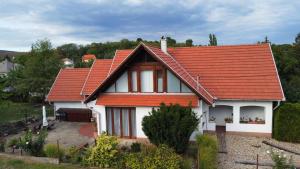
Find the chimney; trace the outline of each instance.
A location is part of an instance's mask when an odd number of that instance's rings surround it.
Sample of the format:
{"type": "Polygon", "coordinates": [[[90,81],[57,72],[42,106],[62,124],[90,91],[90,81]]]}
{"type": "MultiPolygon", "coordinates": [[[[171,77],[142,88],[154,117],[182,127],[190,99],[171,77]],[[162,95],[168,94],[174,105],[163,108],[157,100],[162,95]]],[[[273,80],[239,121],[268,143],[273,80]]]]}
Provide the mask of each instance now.
{"type": "Polygon", "coordinates": [[[165,53],[167,53],[167,40],[165,36],[162,36],[161,39],[160,44],[161,42],[161,50],[165,53]]]}

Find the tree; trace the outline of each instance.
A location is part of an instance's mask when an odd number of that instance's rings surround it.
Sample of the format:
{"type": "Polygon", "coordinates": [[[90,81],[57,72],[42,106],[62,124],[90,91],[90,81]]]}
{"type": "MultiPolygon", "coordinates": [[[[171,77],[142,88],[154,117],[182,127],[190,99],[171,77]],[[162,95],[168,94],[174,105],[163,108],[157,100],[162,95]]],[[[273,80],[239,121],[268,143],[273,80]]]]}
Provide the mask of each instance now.
{"type": "Polygon", "coordinates": [[[168,46],[172,47],[176,46],[176,40],[171,38],[172,37],[167,37],[167,40],[168,46]]]}
{"type": "Polygon", "coordinates": [[[153,109],[150,113],[149,111],[149,116],[145,116],[142,121],[142,128],[147,137],[149,138],[150,142],[156,145],[166,144],[170,147],[174,148],[177,153],[184,153],[188,145],[190,136],[197,127],[199,122],[199,120],[195,113],[192,111],[191,107],[182,107],[178,104],[166,106],[163,102],[158,110],[153,109]]]}
{"type": "Polygon", "coordinates": [[[216,34],[209,34],[209,46],[217,46],[217,39],[215,35],[216,34]]]}
{"type": "Polygon", "coordinates": [[[136,42],[137,41],[138,42],[142,42],[144,40],[141,38],[137,38],[136,42]]]}
{"type": "Polygon", "coordinates": [[[30,59],[27,59],[26,63],[25,64],[23,72],[24,77],[23,81],[25,86],[27,87],[27,91],[33,96],[35,96],[40,99],[44,100],[49,91],[51,86],[53,83],[58,72],[61,67],[61,62],[58,57],[49,40],[40,40],[38,41],[32,45],[32,47],[31,51],[29,55],[30,59]]]}
{"type": "Polygon", "coordinates": [[[300,45],[300,33],[298,33],[295,39],[296,44],[300,45]]]}
{"type": "Polygon", "coordinates": [[[193,40],[191,39],[187,39],[186,42],[186,46],[190,47],[193,46],[193,40]]]}

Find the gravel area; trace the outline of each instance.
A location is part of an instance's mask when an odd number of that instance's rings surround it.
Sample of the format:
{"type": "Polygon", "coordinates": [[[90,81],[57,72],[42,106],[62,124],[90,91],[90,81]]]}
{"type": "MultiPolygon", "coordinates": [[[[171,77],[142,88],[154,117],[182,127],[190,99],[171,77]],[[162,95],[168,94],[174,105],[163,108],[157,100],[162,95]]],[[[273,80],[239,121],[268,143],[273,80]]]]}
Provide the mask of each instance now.
{"type": "MultiPolygon", "coordinates": [[[[243,168],[248,169],[254,169],[257,167],[255,166],[239,164],[235,164],[235,160],[256,160],[257,153],[259,156],[259,161],[271,161],[269,154],[266,154],[267,150],[271,150],[271,147],[262,143],[265,140],[270,142],[298,152],[300,152],[300,144],[295,144],[284,142],[280,142],[273,139],[260,137],[239,136],[235,135],[226,135],[226,144],[228,153],[226,154],[218,154],[218,168],[223,169],[239,169],[243,168]]],[[[293,154],[285,152],[286,155],[288,156],[292,155],[294,160],[299,161],[300,161],[300,156],[298,155],[293,154]]],[[[271,167],[258,167],[261,169],[267,168],[269,169],[271,167]]],[[[273,150],[279,150],[274,148],[273,148],[273,150]]]]}

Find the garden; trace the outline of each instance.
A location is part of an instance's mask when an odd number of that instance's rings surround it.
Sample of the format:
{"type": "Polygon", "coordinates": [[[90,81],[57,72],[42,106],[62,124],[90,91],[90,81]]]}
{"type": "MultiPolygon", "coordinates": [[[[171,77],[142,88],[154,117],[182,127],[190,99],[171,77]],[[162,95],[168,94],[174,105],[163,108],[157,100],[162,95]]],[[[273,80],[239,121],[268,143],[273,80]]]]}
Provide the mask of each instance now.
{"type": "Polygon", "coordinates": [[[21,137],[1,142],[1,151],[12,152],[15,154],[22,154],[23,157],[30,156],[41,158],[58,159],[59,163],[83,167],[110,168],[144,169],[149,168],[172,169],[188,169],[209,166],[216,166],[217,152],[217,144],[215,136],[202,135],[197,137],[196,143],[190,143],[189,138],[198,126],[199,120],[195,113],[188,107],[182,107],[178,105],[171,105],[167,106],[162,103],[159,109],[153,109],[148,116],[145,116],[142,123],[144,133],[148,136],[150,142],[134,142],[131,144],[122,144],[118,138],[114,136],[110,136],[105,133],[103,133],[97,137],[94,144],[64,148],[57,144],[50,144],[45,141],[47,136],[47,130],[43,129],[37,131],[27,130],[21,137]]]}

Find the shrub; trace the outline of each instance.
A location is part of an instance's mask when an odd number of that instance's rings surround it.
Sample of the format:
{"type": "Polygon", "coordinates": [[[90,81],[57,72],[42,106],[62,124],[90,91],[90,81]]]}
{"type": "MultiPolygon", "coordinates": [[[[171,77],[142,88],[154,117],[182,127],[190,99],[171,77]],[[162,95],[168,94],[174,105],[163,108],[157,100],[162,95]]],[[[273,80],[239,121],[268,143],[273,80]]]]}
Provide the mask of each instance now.
{"type": "Polygon", "coordinates": [[[282,141],[295,142],[300,142],[300,104],[298,103],[287,103],[283,105],[275,112],[274,129],[273,135],[275,139],[282,141]]]}
{"type": "Polygon", "coordinates": [[[91,148],[87,153],[87,155],[84,159],[84,163],[90,166],[93,166],[105,168],[111,167],[115,165],[117,160],[118,154],[117,146],[118,144],[117,138],[113,136],[109,136],[104,133],[99,136],[98,136],[95,147],[91,148]]]}
{"type": "Polygon", "coordinates": [[[31,130],[27,131],[23,137],[23,138],[20,139],[18,143],[18,147],[22,148],[24,151],[29,153],[34,156],[42,156],[43,154],[43,147],[45,143],[45,139],[47,135],[47,131],[46,130],[42,130],[39,132],[38,132],[36,136],[33,136],[33,134],[31,130]]]}
{"type": "Polygon", "coordinates": [[[7,146],[11,148],[18,145],[18,139],[16,138],[14,138],[10,140],[9,141],[7,145],[7,146]]]}
{"type": "Polygon", "coordinates": [[[5,148],[6,140],[2,139],[0,139],[0,152],[5,152],[5,148]]]}
{"type": "Polygon", "coordinates": [[[79,149],[75,147],[77,146],[74,146],[70,147],[70,148],[66,150],[66,157],[68,161],[69,162],[74,163],[72,164],[79,163],[81,162],[83,157],[84,151],[83,151],[79,149]]]}
{"type": "Polygon", "coordinates": [[[157,169],[155,168],[164,169],[179,169],[181,166],[182,158],[174,152],[174,150],[170,148],[166,145],[161,145],[157,148],[151,149],[147,149],[147,151],[143,151],[138,153],[131,153],[126,155],[125,160],[125,167],[129,169],[157,169]]]}
{"type": "Polygon", "coordinates": [[[186,149],[188,145],[190,136],[197,127],[199,122],[199,120],[196,115],[192,110],[191,107],[187,108],[186,107],[182,107],[178,104],[166,106],[163,102],[158,110],[152,109],[152,112],[149,113],[149,116],[144,116],[142,123],[142,127],[145,134],[149,138],[150,142],[156,145],[165,144],[170,147],[174,148],[177,153],[183,153],[186,149]]]}
{"type": "Polygon", "coordinates": [[[141,144],[139,143],[132,143],[131,148],[131,152],[140,152],[141,150],[141,144]]]}
{"type": "Polygon", "coordinates": [[[218,151],[217,141],[215,137],[208,135],[200,135],[202,136],[197,136],[197,143],[199,147],[199,159],[198,157],[199,163],[199,168],[201,169],[205,169],[209,168],[212,169],[216,169],[217,167],[216,163],[217,159],[217,155],[218,151]]]}
{"type": "Polygon", "coordinates": [[[272,151],[267,151],[268,155],[269,153],[271,158],[275,164],[274,169],[293,169],[296,167],[293,164],[293,160],[291,155],[289,159],[288,159],[286,154],[285,154],[281,151],[282,152],[276,151],[270,150],[272,151]]]}
{"type": "Polygon", "coordinates": [[[56,158],[57,158],[61,159],[64,155],[64,150],[61,148],[58,149],[57,145],[53,144],[47,144],[44,148],[44,152],[47,157],[56,158]]]}

